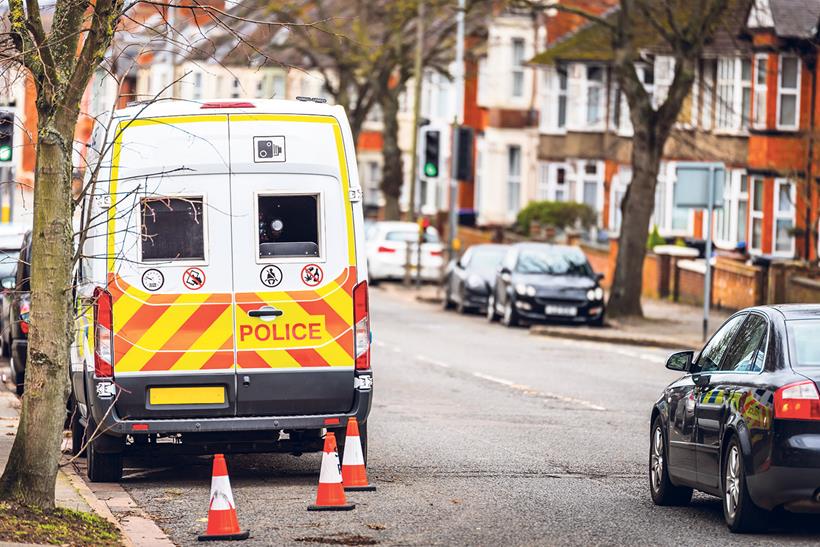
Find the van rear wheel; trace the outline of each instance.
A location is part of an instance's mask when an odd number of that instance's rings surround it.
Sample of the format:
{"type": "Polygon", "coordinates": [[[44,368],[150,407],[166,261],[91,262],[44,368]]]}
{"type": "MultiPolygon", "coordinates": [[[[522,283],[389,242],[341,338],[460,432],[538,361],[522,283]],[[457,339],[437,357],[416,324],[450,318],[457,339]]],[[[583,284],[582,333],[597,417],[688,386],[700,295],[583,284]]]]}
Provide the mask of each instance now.
{"type": "MultiPolygon", "coordinates": [[[[98,436],[87,443],[87,476],[91,482],[117,482],[121,480],[123,471],[122,440],[97,432],[98,436]]],[[[86,431],[86,437],[94,435],[97,429],[96,424],[89,415],[86,431]]]]}

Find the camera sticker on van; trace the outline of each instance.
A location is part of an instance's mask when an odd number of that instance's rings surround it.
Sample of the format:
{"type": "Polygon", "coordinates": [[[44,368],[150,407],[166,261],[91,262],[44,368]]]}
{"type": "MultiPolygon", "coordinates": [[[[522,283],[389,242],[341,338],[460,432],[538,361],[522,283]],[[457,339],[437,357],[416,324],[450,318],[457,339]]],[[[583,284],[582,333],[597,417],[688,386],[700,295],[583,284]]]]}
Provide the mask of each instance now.
{"type": "Polygon", "coordinates": [[[263,285],[270,288],[276,287],[281,283],[283,276],[281,269],[274,265],[268,265],[263,268],[260,273],[260,279],[263,285]]]}
{"type": "Polygon", "coordinates": [[[285,136],[270,136],[268,137],[254,137],[253,141],[254,151],[254,161],[258,163],[261,162],[286,162],[285,140],[285,136]]]}
{"type": "Polygon", "coordinates": [[[147,290],[152,291],[157,291],[164,285],[164,276],[158,269],[148,269],[143,274],[141,279],[143,287],[147,290]]]}
{"type": "Polygon", "coordinates": [[[312,287],[316,286],[320,284],[323,278],[323,271],[318,265],[314,264],[307,264],[302,270],[301,275],[303,282],[307,285],[312,287]]]}
{"type": "Polygon", "coordinates": [[[183,282],[186,287],[192,290],[198,290],[205,284],[205,273],[199,268],[192,267],[185,270],[183,277],[183,282]]]}

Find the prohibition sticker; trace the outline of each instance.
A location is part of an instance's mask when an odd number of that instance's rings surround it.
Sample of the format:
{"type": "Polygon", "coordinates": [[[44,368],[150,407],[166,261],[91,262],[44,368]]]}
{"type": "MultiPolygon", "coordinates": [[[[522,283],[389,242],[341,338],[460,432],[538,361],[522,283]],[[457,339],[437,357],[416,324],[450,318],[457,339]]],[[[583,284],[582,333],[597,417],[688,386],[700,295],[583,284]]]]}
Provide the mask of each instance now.
{"type": "Polygon", "coordinates": [[[302,279],[305,284],[312,287],[317,285],[321,282],[323,278],[323,274],[322,270],[318,265],[314,264],[308,264],[302,269],[301,274],[302,279]]]}
{"type": "Polygon", "coordinates": [[[164,276],[158,269],[148,269],[143,274],[141,279],[143,287],[147,290],[152,291],[160,290],[164,283],[164,276]]]}
{"type": "Polygon", "coordinates": [[[276,287],[281,283],[283,276],[281,269],[274,265],[268,265],[263,268],[260,273],[260,279],[263,285],[270,288],[276,287]]]}
{"type": "Polygon", "coordinates": [[[199,268],[192,267],[184,271],[183,278],[183,282],[186,287],[192,290],[198,290],[205,284],[205,273],[199,268]]]}

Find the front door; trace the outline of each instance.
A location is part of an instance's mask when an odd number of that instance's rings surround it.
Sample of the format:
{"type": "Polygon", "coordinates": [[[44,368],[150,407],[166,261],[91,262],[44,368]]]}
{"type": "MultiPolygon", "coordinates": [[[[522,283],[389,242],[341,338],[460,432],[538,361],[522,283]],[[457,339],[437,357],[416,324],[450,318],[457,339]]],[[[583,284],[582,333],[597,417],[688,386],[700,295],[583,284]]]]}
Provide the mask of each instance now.
{"type": "Polygon", "coordinates": [[[324,174],[258,173],[232,175],[232,249],[235,296],[235,335],[237,351],[238,415],[282,415],[340,413],[350,409],[353,401],[353,370],[354,364],[352,291],[356,281],[352,234],[347,196],[338,178],[324,174]]]}
{"type": "Polygon", "coordinates": [[[687,375],[668,388],[667,401],[669,412],[668,420],[669,452],[668,464],[670,472],[673,476],[691,482],[696,481],[696,460],[694,443],[695,429],[695,394],[696,388],[691,375],[687,375]]]}

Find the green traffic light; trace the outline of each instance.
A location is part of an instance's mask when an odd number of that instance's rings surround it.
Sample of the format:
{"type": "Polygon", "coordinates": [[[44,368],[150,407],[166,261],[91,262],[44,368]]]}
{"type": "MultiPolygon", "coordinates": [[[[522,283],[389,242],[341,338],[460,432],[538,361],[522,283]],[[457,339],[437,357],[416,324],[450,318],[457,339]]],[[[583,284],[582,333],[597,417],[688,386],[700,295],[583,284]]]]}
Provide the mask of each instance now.
{"type": "Polygon", "coordinates": [[[438,170],[436,165],[432,163],[429,162],[425,164],[424,168],[424,172],[426,176],[431,177],[436,177],[438,174],[438,170]]]}
{"type": "Polygon", "coordinates": [[[10,161],[12,158],[12,148],[9,146],[1,146],[0,149],[0,161],[10,161]]]}

